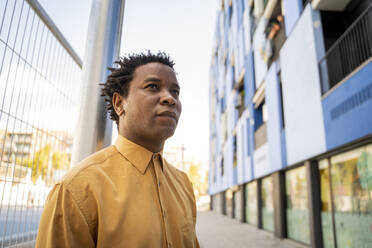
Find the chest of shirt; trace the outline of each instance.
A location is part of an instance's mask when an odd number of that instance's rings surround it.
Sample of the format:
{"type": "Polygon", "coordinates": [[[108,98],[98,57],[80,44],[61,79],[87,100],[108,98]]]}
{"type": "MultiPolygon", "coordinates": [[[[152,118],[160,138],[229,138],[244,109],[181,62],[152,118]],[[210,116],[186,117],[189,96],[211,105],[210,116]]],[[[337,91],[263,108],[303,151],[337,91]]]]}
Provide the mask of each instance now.
{"type": "Polygon", "coordinates": [[[164,247],[167,243],[180,244],[188,243],[190,238],[194,236],[194,223],[192,209],[192,202],[182,181],[163,171],[155,165],[151,163],[144,174],[138,173],[138,171],[132,168],[124,171],[118,171],[110,177],[106,177],[98,188],[93,192],[97,201],[97,207],[95,215],[97,232],[97,241],[105,243],[107,239],[112,243],[115,239],[120,244],[124,239],[126,243],[131,243],[135,247],[146,247],[146,244],[151,244],[151,247],[164,247]]]}

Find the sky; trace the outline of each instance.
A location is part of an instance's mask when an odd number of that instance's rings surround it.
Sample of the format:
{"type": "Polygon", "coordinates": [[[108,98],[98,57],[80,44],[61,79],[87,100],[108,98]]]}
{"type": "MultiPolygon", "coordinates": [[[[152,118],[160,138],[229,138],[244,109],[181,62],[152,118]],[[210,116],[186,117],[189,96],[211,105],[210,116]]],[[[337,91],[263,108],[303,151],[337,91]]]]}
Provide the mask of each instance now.
{"type": "MultiPolygon", "coordinates": [[[[156,1],[150,0],[126,0],[125,5],[122,38],[120,55],[150,50],[154,52],[164,51],[170,55],[176,63],[175,68],[181,88],[180,98],[183,108],[180,120],[175,135],[166,142],[165,150],[184,145],[186,160],[193,160],[199,162],[204,166],[208,167],[209,149],[209,96],[208,92],[210,63],[217,8],[217,0],[160,0],[156,1]]],[[[53,1],[47,0],[39,0],[40,3],[82,59],[84,59],[85,43],[92,0],[57,0],[53,1]]]]}

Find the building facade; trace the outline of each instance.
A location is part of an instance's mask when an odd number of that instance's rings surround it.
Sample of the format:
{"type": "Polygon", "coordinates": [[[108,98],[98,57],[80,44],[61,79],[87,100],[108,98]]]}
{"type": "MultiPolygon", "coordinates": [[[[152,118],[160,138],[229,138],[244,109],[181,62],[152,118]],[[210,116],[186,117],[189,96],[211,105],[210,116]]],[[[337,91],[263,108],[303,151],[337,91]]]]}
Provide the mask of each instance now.
{"type": "Polygon", "coordinates": [[[210,74],[210,152],[209,193],[212,197],[211,206],[213,210],[274,233],[278,238],[288,238],[312,247],[372,247],[372,0],[315,0],[311,1],[295,0],[221,0],[217,16],[210,74]]]}

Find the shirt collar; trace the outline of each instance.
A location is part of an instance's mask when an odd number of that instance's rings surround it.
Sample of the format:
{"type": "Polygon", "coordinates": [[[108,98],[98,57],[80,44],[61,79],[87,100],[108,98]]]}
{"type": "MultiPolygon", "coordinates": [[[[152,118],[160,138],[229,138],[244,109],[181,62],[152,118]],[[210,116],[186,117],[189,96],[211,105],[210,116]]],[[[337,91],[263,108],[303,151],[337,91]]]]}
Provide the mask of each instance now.
{"type": "Polygon", "coordinates": [[[120,153],[138,170],[143,174],[144,174],[150,162],[154,155],[159,155],[164,168],[163,151],[162,149],[159,153],[153,153],[145,148],[131,141],[120,135],[119,134],[116,140],[115,145],[115,146],[120,153]]]}

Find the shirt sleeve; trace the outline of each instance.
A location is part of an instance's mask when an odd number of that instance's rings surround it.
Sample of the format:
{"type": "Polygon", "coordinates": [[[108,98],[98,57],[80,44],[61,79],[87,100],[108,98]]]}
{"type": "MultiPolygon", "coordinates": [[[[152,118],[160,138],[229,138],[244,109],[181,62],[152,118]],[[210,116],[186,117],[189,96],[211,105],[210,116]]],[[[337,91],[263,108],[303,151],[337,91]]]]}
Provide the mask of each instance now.
{"type": "Polygon", "coordinates": [[[70,192],[62,183],[54,186],[54,187],[49,194],[48,199],[41,217],[36,242],[36,248],[45,248],[64,247],[73,248],[82,247],[91,248],[95,247],[94,239],[92,237],[87,221],[70,192]]]}

